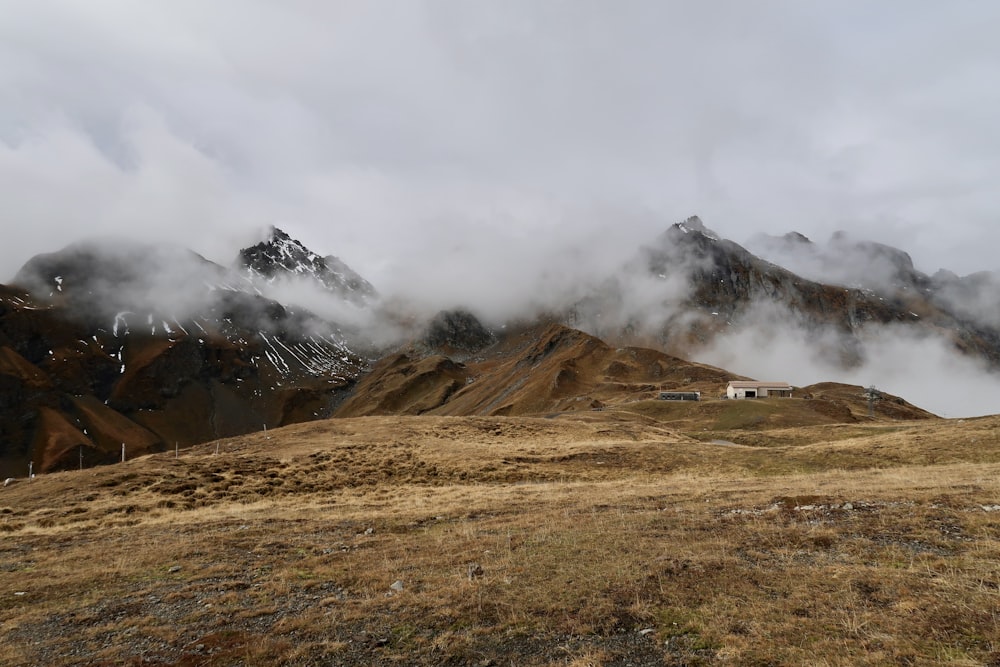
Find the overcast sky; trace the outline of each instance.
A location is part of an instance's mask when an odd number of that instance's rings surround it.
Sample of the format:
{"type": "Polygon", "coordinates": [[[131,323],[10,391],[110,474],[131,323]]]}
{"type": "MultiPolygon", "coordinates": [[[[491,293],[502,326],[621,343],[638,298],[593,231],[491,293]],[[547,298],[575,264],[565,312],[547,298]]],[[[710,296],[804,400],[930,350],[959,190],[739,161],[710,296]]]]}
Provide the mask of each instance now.
{"type": "Polygon", "coordinates": [[[693,213],[726,237],[742,242],[758,231],[780,234],[794,229],[821,241],[837,230],[903,247],[927,273],[944,266],[961,273],[1000,268],[1000,39],[1000,4],[992,0],[768,1],[420,0],[143,0],[0,0],[0,213],[6,234],[0,248],[0,280],[6,280],[31,256],[95,234],[176,240],[224,263],[270,224],[278,224],[319,252],[336,254],[382,289],[463,287],[470,272],[501,282],[514,264],[533,268],[528,275],[611,260],[693,213]]]}

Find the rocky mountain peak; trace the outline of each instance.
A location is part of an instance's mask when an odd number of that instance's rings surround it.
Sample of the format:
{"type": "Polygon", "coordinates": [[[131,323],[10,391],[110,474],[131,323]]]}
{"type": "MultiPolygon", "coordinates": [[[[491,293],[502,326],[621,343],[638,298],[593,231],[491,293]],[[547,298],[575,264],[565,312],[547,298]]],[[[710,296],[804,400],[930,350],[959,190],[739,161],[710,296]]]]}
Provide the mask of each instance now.
{"type": "Polygon", "coordinates": [[[496,341],[494,334],[488,329],[471,313],[463,309],[439,312],[429,324],[425,338],[425,342],[433,348],[437,348],[471,353],[476,352],[490,345],[496,341]]]}
{"type": "Polygon", "coordinates": [[[812,241],[804,235],[796,231],[792,231],[785,234],[782,238],[786,241],[790,243],[797,243],[807,245],[811,245],[812,241]]]}
{"type": "Polygon", "coordinates": [[[699,216],[694,215],[679,223],[674,224],[672,229],[684,234],[688,234],[694,232],[705,236],[711,239],[718,239],[718,235],[714,232],[706,228],[699,216]]]}
{"type": "Polygon", "coordinates": [[[264,242],[240,252],[238,266],[223,267],[185,248],[110,238],[89,239],[30,259],[15,276],[15,286],[0,288],[0,472],[9,474],[33,459],[39,472],[93,464],[115,461],[124,442],[133,455],[163,450],[170,443],[184,445],[323,416],[365,369],[364,342],[350,338],[338,320],[276,297],[262,289],[282,276],[298,276],[357,304],[375,290],[335,257],[321,257],[280,229],[272,228],[264,242]]]}
{"type": "Polygon", "coordinates": [[[240,250],[236,265],[252,279],[272,283],[280,279],[304,279],[313,281],[350,301],[361,304],[377,294],[374,287],[345,263],[335,256],[320,256],[276,226],[272,226],[266,239],[258,244],[240,250]]]}
{"type": "Polygon", "coordinates": [[[842,252],[853,253],[864,257],[872,262],[885,262],[892,265],[899,272],[911,272],[915,270],[911,256],[903,250],[877,242],[853,239],[843,231],[833,233],[830,242],[831,249],[836,252],[842,252]]]}
{"type": "Polygon", "coordinates": [[[325,268],[323,258],[310,250],[298,240],[292,238],[278,227],[271,226],[265,240],[253,246],[240,250],[238,260],[242,267],[248,271],[269,280],[273,280],[284,273],[300,273],[321,271],[325,268]]]}

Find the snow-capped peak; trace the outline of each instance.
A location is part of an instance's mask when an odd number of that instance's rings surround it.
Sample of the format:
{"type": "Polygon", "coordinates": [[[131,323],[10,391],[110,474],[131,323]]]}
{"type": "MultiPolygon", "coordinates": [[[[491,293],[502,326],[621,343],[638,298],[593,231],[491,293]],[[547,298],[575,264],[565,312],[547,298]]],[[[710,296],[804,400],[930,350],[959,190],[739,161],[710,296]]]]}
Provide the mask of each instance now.
{"type": "Polygon", "coordinates": [[[375,295],[374,287],[335,256],[320,256],[279,228],[272,226],[266,240],[254,246],[241,250],[237,261],[240,268],[251,280],[272,283],[281,278],[301,278],[313,281],[349,300],[360,303],[375,295]]]}

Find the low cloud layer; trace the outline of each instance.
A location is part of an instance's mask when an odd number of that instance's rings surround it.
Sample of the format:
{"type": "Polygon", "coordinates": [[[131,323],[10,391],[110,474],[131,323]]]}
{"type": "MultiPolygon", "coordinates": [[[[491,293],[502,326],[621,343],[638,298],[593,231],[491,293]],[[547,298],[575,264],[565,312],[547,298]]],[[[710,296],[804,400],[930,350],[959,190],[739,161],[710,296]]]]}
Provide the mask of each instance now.
{"type": "Polygon", "coordinates": [[[990,371],[979,361],[961,354],[944,338],[918,334],[901,326],[872,326],[866,329],[858,347],[850,352],[861,352],[861,362],[845,368],[831,352],[844,343],[829,332],[818,332],[803,327],[798,316],[773,306],[763,306],[750,314],[729,333],[720,336],[698,354],[699,360],[745,375],[764,380],[787,381],[798,386],[830,381],[867,386],[875,385],[879,389],[904,398],[911,403],[945,417],[973,416],[996,413],[1000,391],[1000,375],[990,371]]]}
{"type": "Polygon", "coordinates": [[[903,246],[927,273],[944,266],[961,274],[998,267],[993,255],[1000,195],[992,183],[1000,165],[1000,95],[990,83],[1000,63],[1000,49],[990,28],[1000,16],[996,3],[858,2],[810,5],[795,2],[619,3],[462,2],[455,0],[350,3],[152,2],[56,0],[45,4],[5,2],[0,27],[0,181],[5,225],[18,242],[0,244],[0,271],[9,278],[29,256],[94,233],[176,241],[221,262],[268,224],[278,224],[315,247],[337,254],[382,289],[422,295],[441,284],[502,309],[511,292],[533,293],[537,281],[513,278],[510,269],[573,283],[608,252],[608,238],[634,246],[693,212],[738,242],[757,232],[799,231],[819,239],[844,228],[859,236],[903,246]]]}

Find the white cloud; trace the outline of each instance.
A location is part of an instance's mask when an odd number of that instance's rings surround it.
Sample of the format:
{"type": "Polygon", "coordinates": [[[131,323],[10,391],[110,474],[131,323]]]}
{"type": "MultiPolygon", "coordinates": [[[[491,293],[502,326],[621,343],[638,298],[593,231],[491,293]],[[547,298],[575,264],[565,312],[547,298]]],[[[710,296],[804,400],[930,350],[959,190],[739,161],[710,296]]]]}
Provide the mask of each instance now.
{"type": "Polygon", "coordinates": [[[40,3],[0,0],[0,195],[5,242],[0,245],[0,280],[6,280],[32,255],[96,233],[178,242],[225,264],[267,224],[279,224],[318,252],[336,254],[384,292],[429,310],[461,302],[500,318],[526,302],[545,308],[693,212],[726,237],[742,242],[757,232],[797,231],[823,241],[836,229],[903,248],[926,273],[945,266],[960,274],[1000,267],[997,261],[1000,157],[1000,93],[992,81],[1000,67],[1000,43],[994,37],[1000,5],[986,0],[807,3],[785,0],[569,2],[436,0],[349,2],[56,0],[40,3]]]}
{"type": "Polygon", "coordinates": [[[232,195],[227,168],[170,132],[159,116],[147,109],[136,108],[124,115],[121,139],[127,153],[134,155],[126,169],[119,166],[87,136],[75,130],[68,120],[54,115],[15,145],[0,143],[0,181],[7,194],[2,217],[13,241],[0,245],[0,259],[10,278],[22,262],[34,254],[53,251],[75,240],[100,236],[116,236],[156,242],[172,241],[204,253],[232,252],[232,247],[253,234],[253,225],[263,225],[268,218],[257,211],[251,194],[232,195]]]}
{"type": "MultiPolygon", "coordinates": [[[[515,213],[524,200],[542,200],[564,220],[599,201],[607,225],[649,210],[662,227],[695,211],[727,236],[741,241],[755,231],[799,231],[822,238],[838,227],[906,248],[926,272],[945,265],[961,273],[997,266],[983,239],[993,239],[999,195],[991,184],[1000,162],[999,95],[988,85],[1000,62],[1000,49],[987,28],[1000,12],[994,3],[851,2],[817,6],[778,0],[757,5],[720,0],[708,3],[418,2],[145,2],[65,0],[41,4],[4,1],[0,40],[0,132],[7,168],[21,175],[0,185],[6,210],[48,213],[31,223],[54,237],[76,233],[80,211],[90,210],[92,224],[132,233],[157,212],[196,215],[204,234],[283,219],[301,227],[303,240],[372,271],[414,250],[444,265],[453,228],[439,232],[435,219],[462,217],[470,235],[491,227],[553,237],[574,233],[515,213]],[[158,137],[137,136],[132,118],[138,110],[162,125],[158,137]],[[413,250],[406,227],[421,227],[425,242],[413,250]],[[350,187],[357,179],[378,181],[378,188],[350,187]],[[143,215],[121,215],[123,198],[143,215]],[[70,160],[56,158],[60,142],[70,146],[70,160]],[[166,198],[193,202],[163,206],[166,198]],[[39,153],[37,140],[54,147],[39,153]]],[[[0,257],[7,275],[39,247],[20,242],[0,257]]],[[[615,233],[642,242],[650,229],[618,226],[615,233]]],[[[3,223],[14,229],[23,220],[8,212],[3,223]]]]}
{"type": "Polygon", "coordinates": [[[868,386],[873,385],[939,415],[948,417],[971,416],[995,413],[1000,387],[1000,376],[988,372],[982,363],[961,354],[943,338],[918,334],[899,326],[867,325],[857,345],[829,330],[821,331],[805,327],[800,318],[779,306],[760,304],[733,326],[731,331],[715,338],[710,345],[696,355],[699,361],[719,366],[735,373],[763,380],[784,381],[800,386],[829,381],[868,386]],[[854,364],[844,367],[840,353],[856,358],[854,364]]]}

